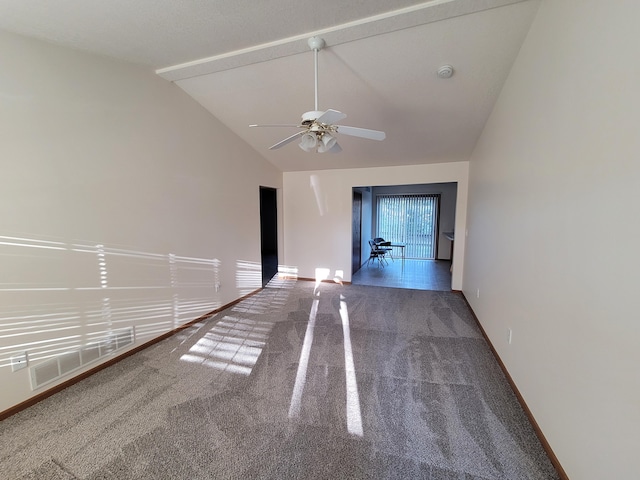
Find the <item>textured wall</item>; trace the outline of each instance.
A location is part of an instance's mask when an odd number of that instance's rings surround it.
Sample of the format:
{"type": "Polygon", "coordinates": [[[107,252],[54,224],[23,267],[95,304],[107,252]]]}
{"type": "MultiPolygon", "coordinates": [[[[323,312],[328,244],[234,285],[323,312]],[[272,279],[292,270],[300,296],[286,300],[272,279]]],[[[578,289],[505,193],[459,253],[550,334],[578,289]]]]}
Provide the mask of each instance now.
{"type": "Polygon", "coordinates": [[[30,390],[28,369],[12,373],[8,359],[17,352],[28,351],[30,365],[88,343],[99,341],[112,329],[134,325],[138,344],[260,287],[259,185],[281,188],[282,176],[180,89],[143,68],[3,33],[0,37],[0,122],[1,128],[0,259],[0,412],[39,392],[30,390]]]}
{"type": "MultiPolygon", "coordinates": [[[[367,185],[403,185],[421,183],[457,182],[456,217],[456,231],[463,231],[466,220],[468,162],[453,162],[448,163],[398,167],[334,170],[327,170],[312,172],[288,172],[284,174],[284,207],[286,240],[285,251],[285,262],[298,270],[301,277],[315,277],[315,268],[329,268],[332,273],[337,270],[344,271],[344,280],[351,281],[351,223],[352,187],[367,185]]],[[[459,241],[455,242],[454,268],[452,276],[452,288],[461,289],[464,252],[464,237],[459,241]]]]}
{"type": "Polygon", "coordinates": [[[635,212],[640,201],[640,137],[637,132],[640,103],[640,64],[638,60],[640,3],[628,1],[544,1],[470,161],[467,255],[463,290],[571,479],[634,478],[638,476],[637,452],[640,447],[638,399],[640,395],[637,366],[640,362],[637,291],[640,226],[635,212]],[[512,331],[512,344],[507,343],[509,327],[512,331]]]}

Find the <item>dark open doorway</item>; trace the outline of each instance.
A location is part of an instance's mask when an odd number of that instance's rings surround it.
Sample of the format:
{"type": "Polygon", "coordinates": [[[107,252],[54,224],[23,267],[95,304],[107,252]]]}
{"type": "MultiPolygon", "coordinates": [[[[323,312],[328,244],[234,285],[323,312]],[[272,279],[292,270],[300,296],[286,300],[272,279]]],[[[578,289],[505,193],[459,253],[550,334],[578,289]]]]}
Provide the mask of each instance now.
{"type": "Polygon", "coordinates": [[[361,243],[362,239],[361,235],[362,223],[362,195],[360,192],[353,190],[352,219],[352,274],[356,272],[360,269],[362,261],[361,258],[361,243]]]}
{"type": "Polygon", "coordinates": [[[273,188],[260,186],[260,221],[261,243],[262,284],[264,286],[271,280],[278,270],[277,220],[277,190],[273,188]]]}

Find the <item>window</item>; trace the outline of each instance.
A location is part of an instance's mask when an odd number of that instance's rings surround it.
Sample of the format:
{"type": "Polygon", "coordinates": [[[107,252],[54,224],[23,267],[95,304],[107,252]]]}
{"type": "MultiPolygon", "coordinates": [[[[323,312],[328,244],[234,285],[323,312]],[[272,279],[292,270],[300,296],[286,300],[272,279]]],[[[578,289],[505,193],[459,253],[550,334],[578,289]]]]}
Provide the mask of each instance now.
{"type": "Polygon", "coordinates": [[[405,243],[405,254],[406,258],[429,259],[434,259],[436,254],[436,243],[438,226],[439,194],[417,194],[413,195],[377,195],[377,236],[394,243],[405,243]]]}

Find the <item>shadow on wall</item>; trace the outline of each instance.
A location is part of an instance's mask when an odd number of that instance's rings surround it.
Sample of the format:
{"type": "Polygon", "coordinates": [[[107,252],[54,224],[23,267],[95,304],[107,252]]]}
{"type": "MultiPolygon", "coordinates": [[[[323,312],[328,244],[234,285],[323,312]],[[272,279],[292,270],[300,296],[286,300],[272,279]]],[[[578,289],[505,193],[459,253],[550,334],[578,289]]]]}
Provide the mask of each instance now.
{"type": "Polygon", "coordinates": [[[0,254],[3,264],[4,280],[0,287],[0,368],[8,368],[12,363],[12,357],[28,354],[28,362],[38,362],[93,345],[103,345],[125,332],[137,341],[149,340],[222,306],[216,291],[219,285],[220,261],[216,259],[186,257],[173,254],[159,254],[132,250],[91,242],[67,242],[50,238],[27,238],[15,236],[0,236],[0,254]]]}

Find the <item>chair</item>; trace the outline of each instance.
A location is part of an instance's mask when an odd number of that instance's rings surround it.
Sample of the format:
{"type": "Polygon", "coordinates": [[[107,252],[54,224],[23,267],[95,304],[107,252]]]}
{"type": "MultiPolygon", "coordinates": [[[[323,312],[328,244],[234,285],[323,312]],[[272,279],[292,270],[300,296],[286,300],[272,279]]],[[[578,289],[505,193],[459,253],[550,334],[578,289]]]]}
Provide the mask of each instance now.
{"type": "Polygon", "coordinates": [[[378,249],[380,250],[384,250],[386,255],[387,252],[393,261],[394,260],[392,252],[391,243],[390,241],[386,241],[382,238],[381,237],[377,237],[373,239],[373,241],[378,249]]]}
{"type": "Polygon", "coordinates": [[[367,265],[373,260],[378,260],[379,266],[384,266],[384,263],[386,263],[386,259],[384,258],[386,251],[382,249],[379,249],[373,240],[369,240],[368,242],[370,246],[371,250],[370,251],[370,255],[367,261],[367,265]]]}

